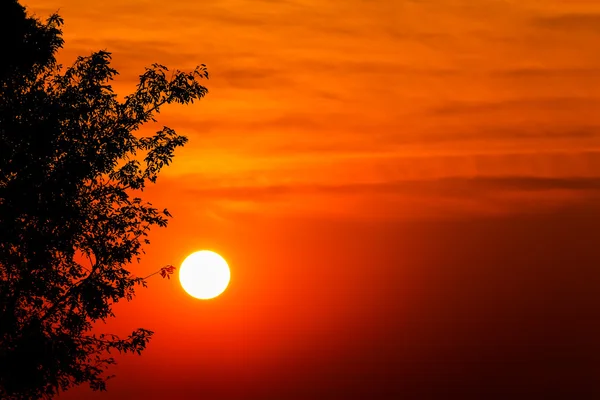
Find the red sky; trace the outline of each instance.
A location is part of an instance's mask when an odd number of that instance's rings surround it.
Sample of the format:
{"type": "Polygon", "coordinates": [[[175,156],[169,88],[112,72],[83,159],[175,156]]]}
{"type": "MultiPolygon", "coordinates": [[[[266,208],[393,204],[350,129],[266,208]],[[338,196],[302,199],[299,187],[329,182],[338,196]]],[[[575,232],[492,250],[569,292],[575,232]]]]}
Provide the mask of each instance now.
{"type": "Polygon", "coordinates": [[[142,263],[131,268],[141,276],[169,263],[179,265],[189,253],[206,247],[221,253],[230,263],[233,278],[226,293],[212,301],[198,301],[185,294],[177,282],[156,279],[130,303],[117,305],[117,319],[97,328],[124,333],[141,326],[157,332],[144,355],[120,358],[107,393],[94,394],[82,387],[64,395],[61,399],[422,399],[468,399],[599,398],[600,387],[600,107],[600,2],[593,0],[227,0],[127,1],[29,0],[24,3],[41,18],[59,9],[66,22],[61,62],[68,63],[95,50],[109,49],[121,74],[114,85],[119,94],[131,92],[142,69],[154,62],[185,70],[205,62],[211,74],[208,97],[192,107],[170,107],[159,116],[159,125],[168,125],[191,140],[147,195],[154,204],[168,207],[175,217],[167,229],[155,231],[142,263]]]}

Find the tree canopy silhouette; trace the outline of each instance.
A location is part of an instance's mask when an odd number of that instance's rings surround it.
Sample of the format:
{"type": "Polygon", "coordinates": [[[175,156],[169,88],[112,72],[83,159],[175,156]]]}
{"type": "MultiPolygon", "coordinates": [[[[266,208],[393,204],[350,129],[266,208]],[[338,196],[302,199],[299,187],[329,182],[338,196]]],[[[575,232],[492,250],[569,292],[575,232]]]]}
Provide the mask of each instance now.
{"type": "MultiPolygon", "coordinates": [[[[112,335],[95,335],[92,330],[94,322],[112,317],[112,305],[122,299],[131,300],[137,285],[145,285],[145,279],[134,276],[127,267],[143,253],[143,245],[148,244],[147,232],[153,226],[165,227],[170,216],[166,209],[161,210],[139,197],[146,184],[155,182],[161,169],[171,162],[176,148],[185,144],[187,139],[166,126],[152,136],[142,136],[137,132],[144,123],[152,121],[163,105],[172,103],[189,104],[203,97],[208,91],[199,81],[209,77],[204,64],[189,73],[170,70],[156,63],[141,75],[135,92],[119,101],[110,84],[117,71],[110,66],[110,52],[99,51],[77,59],[72,66],[64,68],[57,63],[56,54],[63,44],[60,15],[52,15],[44,22],[29,15],[17,0],[2,0],[0,4],[0,201],[0,399],[51,398],[59,392],[86,382],[95,391],[106,389],[107,368],[116,361],[109,354],[110,350],[141,353],[153,332],[140,328],[123,338],[112,335]]],[[[173,272],[168,266],[161,275],[173,272]]]]}

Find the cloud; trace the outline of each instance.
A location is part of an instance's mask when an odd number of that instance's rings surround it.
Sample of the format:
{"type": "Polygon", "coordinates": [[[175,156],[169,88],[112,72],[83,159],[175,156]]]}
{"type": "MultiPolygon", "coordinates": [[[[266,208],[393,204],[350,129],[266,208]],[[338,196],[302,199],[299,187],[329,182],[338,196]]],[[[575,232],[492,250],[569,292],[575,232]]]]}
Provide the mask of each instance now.
{"type": "Polygon", "coordinates": [[[204,189],[193,189],[189,193],[209,198],[216,198],[232,200],[244,200],[257,201],[274,200],[284,196],[321,195],[354,195],[367,196],[375,194],[402,195],[417,196],[422,194],[456,197],[461,198],[467,196],[503,192],[534,192],[560,190],[595,193],[600,195],[600,177],[551,178],[528,176],[506,177],[445,178],[432,180],[413,180],[386,182],[345,184],[337,185],[286,185],[211,187],[204,189]]]}
{"type": "Polygon", "coordinates": [[[530,78],[534,78],[539,77],[543,78],[566,77],[574,78],[589,77],[600,77],[600,68],[562,68],[540,67],[523,67],[521,68],[508,68],[503,70],[493,71],[490,75],[501,77],[530,78]]]}
{"type": "Polygon", "coordinates": [[[242,67],[244,66],[235,67],[223,65],[222,67],[216,67],[214,71],[217,79],[224,81],[231,87],[242,89],[263,89],[275,84],[292,86],[296,86],[293,81],[292,77],[280,67],[271,66],[267,67],[250,66],[242,67]]]}
{"type": "Polygon", "coordinates": [[[600,34],[600,14],[592,13],[580,13],[582,14],[573,13],[571,14],[565,14],[552,16],[538,17],[535,21],[535,25],[542,28],[554,30],[562,30],[570,33],[583,31],[596,34],[600,34]]]}
{"type": "Polygon", "coordinates": [[[600,99],[587,97],[558,97],[554,98],[520,99],[491,102],[460,102],[456,101],[447,103],[430,109],[429,112],[437,115],[458,114],[497,111],[503,111],[518,110],[523,111],[527,109],[566,110],[570,109],[579,110],[583,108],[589,109],[592,108],[600,108],[600,99]]]}

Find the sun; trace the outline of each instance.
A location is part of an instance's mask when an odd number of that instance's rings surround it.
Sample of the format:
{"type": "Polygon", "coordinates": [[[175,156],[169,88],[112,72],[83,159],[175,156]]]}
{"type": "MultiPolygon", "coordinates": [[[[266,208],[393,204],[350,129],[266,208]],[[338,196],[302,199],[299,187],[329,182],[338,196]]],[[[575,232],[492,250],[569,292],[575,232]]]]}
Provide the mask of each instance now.
{"type": "Polygon", "coordinates": [[[230,272],[229,267],[225,259],[215,252],[203,250],[191,254],[184,260],[179,270],[179,276],[180,282],[184,290],[193,297],[200,299],[210,299],[222,294],[230,282],[230,272]]]}

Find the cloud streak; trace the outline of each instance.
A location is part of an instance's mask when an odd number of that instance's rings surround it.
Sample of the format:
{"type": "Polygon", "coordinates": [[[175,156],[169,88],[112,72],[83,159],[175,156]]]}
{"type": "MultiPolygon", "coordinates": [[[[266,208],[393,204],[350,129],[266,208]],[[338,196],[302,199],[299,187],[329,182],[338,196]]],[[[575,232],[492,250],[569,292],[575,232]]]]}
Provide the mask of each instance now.
{"type": "Polygon", "coordinates": [[[600,194],[600,178],[579,177],[567,178],[550,178],[529,176],[499,177],[447,178],[433,180],[381,182],[377,183],[359,183],[340,185],[286,185],[210,187],[203,189],[193,189],[188,192],[195,196],[220,199],[239,200],[274,200],[282,196],[296,196],[312,194],[358,195],[366,197],[370,194],[417,195],[425,193],[456,197],[460,198],[498,192],[534,192],[562,190],[595,194],[600,194]]]}
{"type": "Polygon", "coordinates": [[[545,29],[556,30],[562,30],[570,34],[578,32],[592,33],[596,35],[600,35],[600,13],[596,14],[584,13],[570,13],[568,14],[556,15],[552,16],[538,17],[535,21],[538,26],[545,29]]]}

